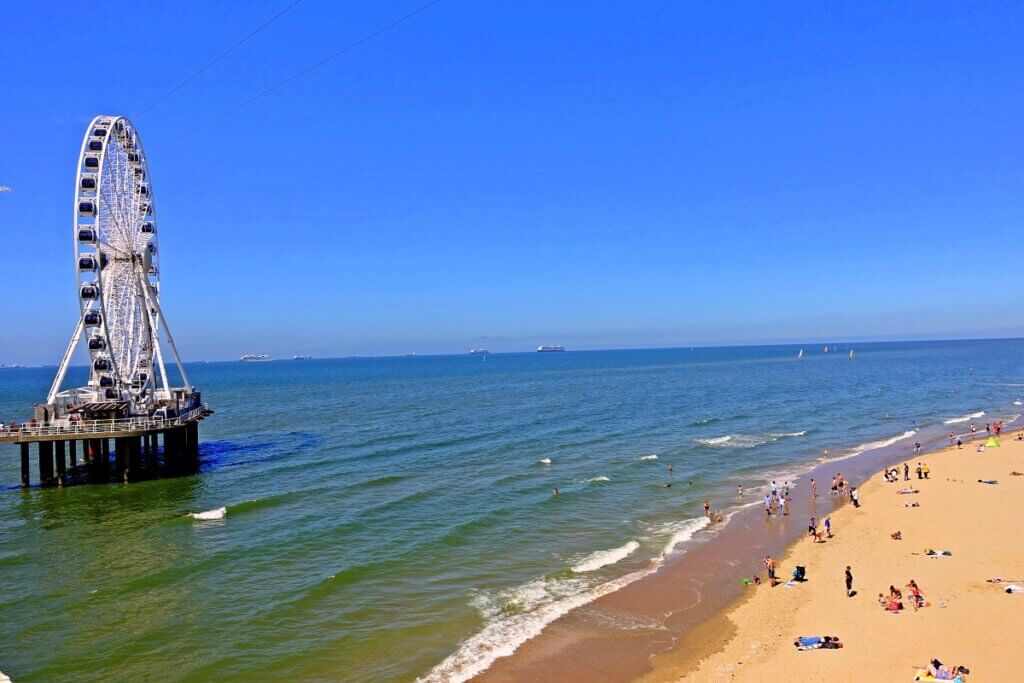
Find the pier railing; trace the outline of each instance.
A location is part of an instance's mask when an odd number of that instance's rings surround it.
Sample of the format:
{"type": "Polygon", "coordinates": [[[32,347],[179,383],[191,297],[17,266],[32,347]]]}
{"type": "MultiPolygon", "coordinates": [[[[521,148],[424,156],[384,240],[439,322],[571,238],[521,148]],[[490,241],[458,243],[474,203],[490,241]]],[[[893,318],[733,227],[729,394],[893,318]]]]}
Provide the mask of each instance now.
{"type": "Polygon", "coordinates": [[[174,417],[145,417],[99,420],[72,420],[68,418],[37,424],[25,423],[18,426],[16,431],[7,426],[0,425],[0,436],[19,434],[24,437],[72,436],[78,434],[114,434],[123,432],[160,430],[184,425],[200,417],[209,411],[207,404],[203,404],[174,417]]]}

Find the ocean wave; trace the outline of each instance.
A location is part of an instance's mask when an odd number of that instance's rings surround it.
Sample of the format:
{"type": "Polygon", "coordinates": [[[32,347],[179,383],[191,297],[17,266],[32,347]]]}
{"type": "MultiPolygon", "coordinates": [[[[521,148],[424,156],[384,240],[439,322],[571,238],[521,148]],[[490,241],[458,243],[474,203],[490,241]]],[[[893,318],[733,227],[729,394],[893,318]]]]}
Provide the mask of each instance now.
{"type": "Polygon", "coordinates": [[[808,432],[803,431],[788,433],[771,433],[755,435],[734,434],[710,438],[695,439],[695,442],[711,447],[721,447],[752,448],[787,438],[797,438],[803,436],[808,432]]]}
{"type": "Polygon", "coordinates": [[[706,527],[710,524],[710,518],[701,516],[703,517],[689,519],[671,524],[667,528],[672,534],[662,551],[662,557],[670,554],[678,544],[691,540],[696,533],[706,527]]]}
{"type": "Polygon", "coordinates": [[[971,414],[955,418],[948,419],[942,422],[947,425],[957,424],[967,422],[973,419],[977,419],[983,417],[986,413],[983,411],[979,411],[971,414]]]}
{"type": "Polygon", "coordinates": [[[702,426],[718,422],[722,419],[720,418],[712,417],[693,421],[687,426],[702,426]]]}
{"type": "Polygon", "coordinates": [[[586,481],[594,483],[603,482],[608,482],[611,480],[606,476],[600,476],[592,477],[586,481]]]}
{"type": "MultiPolygon", "coordinates": [[[[479,594],[470,603],[482,613],[486,623],[482,630],[462,642],[454,652],[420,679],[416,683],[462,683],[484,672],[495,660],[511,655],[524,643],[540,634],[546,626],[568,612],[618,590],[654,572],[661,566],[663,557],[677,544],[689,539],[710,521],[702,517],[673,524],[663,528],[673,533],[672,539],[660,558],[655,558],[644,568],[603,583],[595,583],[590,573],[559,575],[534,580],[510,589],[479,594]]],[[[613,553],[623,548],[602,552],[613,553]]]]}
{"type": "MultiPolygon", "coordinates": [[[[911,437],[917,434],[917,430],[909,430],[899,435],[888,439],[865,443],[856,447],[849,452],[840,456],[829,458],[829,461],[836,461],[843,460],[854,457],[868,451],[890,446],[900,441],[911,437]]],[[[825,459],[819,458],[819,462],[825,459]]]]}
{"type": "Polygon", "coordinates": [[[538,464],[545,465],[550,465],[553,461],[549,458],[544,458],[540,460],[539,459],[538,464]]]}
{"type": "Polygon", "coordinates": [[[658,459],[658,455],[656,454],[652,454],[650,455],[646,455],[639,458],[640,461],[652,461],[658,459]]]}
{"type": "Polygon", "coordinates": [[[639,542],[632,540],[621,546],[610,550],[598,551],[586,557],[584,560],[572,567],[574,573],[584,573],[594,571],[608,565],[616,563],[629,556],[639,548],[639,542]]]}
{"type": "Polygon", "coordinates": [[[206,521],[223,519],[226,516],[227,510],[226,506],[198,513],[191,513],[189,516],[196,520],[206,521]]]}
{"type": "Polygon", "coordinates": [[[427,674],[416,680],[422,683],[461,683],[476,676],[485,670],[497,659],[511,655],[520,645],[541,633],[544,627],[568,612],[624,587],[656,570],[656,563],[648,567],[610,581],[593,585],[589,579],[575,578],[538,579],[495,596],[476,600],[474,604],[484,615],[488,622],[482,630],[461,643],[457,650],[427,674]]]}
{"type": "Polygon", "coordinates": [[[1013,405],[1024,405],[1024,402],[1018,399],[1013,401],[1013,405]]]}

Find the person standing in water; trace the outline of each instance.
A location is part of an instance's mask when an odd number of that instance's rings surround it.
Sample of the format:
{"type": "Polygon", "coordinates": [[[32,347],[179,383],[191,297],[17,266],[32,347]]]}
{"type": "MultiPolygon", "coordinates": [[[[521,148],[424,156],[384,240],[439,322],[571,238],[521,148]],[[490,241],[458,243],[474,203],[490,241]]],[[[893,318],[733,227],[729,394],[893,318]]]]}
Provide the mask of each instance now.
{"type": "Polygon", "coordinates": [[[710,517],[711,513],[711,508],[710,504],[709,499],[706,499],[703,505],[704,513],[705,515],[710,517]]]}

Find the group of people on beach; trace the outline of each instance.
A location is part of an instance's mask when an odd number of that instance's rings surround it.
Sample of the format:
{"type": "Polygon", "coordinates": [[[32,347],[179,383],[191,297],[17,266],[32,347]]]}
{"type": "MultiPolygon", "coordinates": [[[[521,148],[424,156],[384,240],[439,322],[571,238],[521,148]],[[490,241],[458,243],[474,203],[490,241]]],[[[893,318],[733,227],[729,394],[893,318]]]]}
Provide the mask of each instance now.
{"type": "MultiPolygon", "coordinates": [[[[878,601],[881,607],[886,611],[896,613],[903,611],[905,609],[903,592],[893,585],[890,585],[888,597],[881,593],[878,596],[878,601]]],[[[929,605],[924,598],[923,593],[917,584],[915,580],[911,579],[905,587],[908,592],[908,601],[915,612],[916,610],[929,605]]]]}

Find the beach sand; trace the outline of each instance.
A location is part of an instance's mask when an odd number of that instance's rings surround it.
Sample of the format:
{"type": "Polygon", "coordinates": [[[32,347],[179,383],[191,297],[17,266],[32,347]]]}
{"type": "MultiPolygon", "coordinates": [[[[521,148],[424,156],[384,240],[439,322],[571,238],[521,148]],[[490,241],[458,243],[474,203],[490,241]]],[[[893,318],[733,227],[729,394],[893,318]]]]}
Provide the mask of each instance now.
{"type": "MultiPolygon", "coordinates": [[[[1020,665],[1024,642],[1024,594],[1009,594],[986,579],[1024,579],[1024,547],[1014,526],[1024,515],[1024,477],[1009,476],[1012,470],[1024,472],[1024,444],[1009,434],[1000,438],[1001,446],[978,453],[975,448],[983,439],[911,459],[911,486],[921,492],[912,496],[897,493],[908,483],[887,483],[880,472],[860,488],[860,509],[847,504],[830,515],[834,537],[819,545],[806,536],[791,546],[779,561],[778,577],[788,581],[795,564],[807,567],[807,581],[793,586],[750,586],[742,597],[725,612],[685,634],[670,651],[652,658],[654,670],[640,679],[646,681],[795,681],[914,680],[914,665],[923,665],[933,658],[970,667],[972,681],[1021,680],[1020,665]],[[796,651],[792,643],[797,636],[839,635],[845,647],[835,650],[796,651]],[[878,605],[878,593],[887,593],[891,584],[903,591],[906,610],[894,616],[878,605]],[[906,583],[915,579],[930,605],[915,612],[910,607],[906,583]],[[843,572],[848,564],[853,569],[855,597],[846,598],[843,572]],[[913,468],[918,460],[930,465],[930,479],[918,481],[913,468]],[[923,555],[926,548],[952,551],[952,556],[935,558],[923,555]],[[890,533],[900,529],[903,541],[891,540],[890,533]],[[979,484],[978,479],[998,479],[998,485],[979,484]],[[921,507],[903,507],[914,501],[921,507]]],[[[827,484],[818,493],[828,497],[827,484]]],[[[794,520],[805,527],[807,519],[794,520]]]]}

